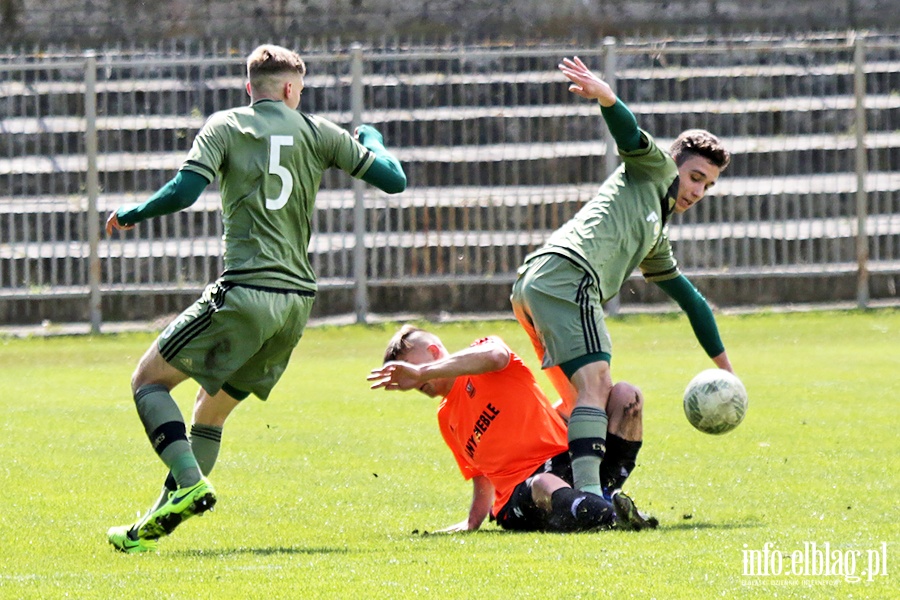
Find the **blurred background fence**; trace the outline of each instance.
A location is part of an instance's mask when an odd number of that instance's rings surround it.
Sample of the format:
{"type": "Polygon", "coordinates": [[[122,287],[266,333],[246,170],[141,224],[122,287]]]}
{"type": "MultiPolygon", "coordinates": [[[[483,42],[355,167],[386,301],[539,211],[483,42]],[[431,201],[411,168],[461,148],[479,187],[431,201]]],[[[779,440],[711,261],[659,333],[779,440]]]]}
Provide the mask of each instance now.
{"type": "MultiPolygon", "coordinates": [[[[523,258],[588,200],[617,160],[596,105],[570,94],[556,64],[574,53],[608,77],[644,127],[665,146],[685,128],[703,127],[723,137],[734,158],[708,199],[669,225],[680,267],[715,304],[758,306],[789,303],[896,300],[900,261],[900,35],[821,35],[811,38],[684,39],[677,42],[607,40],[593,47],[402,46],[390,44],[304,50],[309,72],[300,108],[351,128],[360,121],[375,125],[406,167],[409,190],[394,197],[354,183],[338,170],[325,175],[315,211],[311,255],[321,283],[317,315],[413,312],[507,312],[509,287],[523,258]]],[[[213,112],[245,104],[244,58],[256,43],[230,45],[110,46],[75,56],[64,51],[5,54],[0,59],[0,314],[3,323],[58,321],[146,320],[180,310],[221,271],[222,231],[214,185],[189,210],[139,224],[134,230],[108,238],[101,231],[107,213],[123,203],[143,201],[176,172],[204,120],[213,112]]],[[[664,297],[634,276],[616,301],[623,309],[662,302],[664,297]]]]}

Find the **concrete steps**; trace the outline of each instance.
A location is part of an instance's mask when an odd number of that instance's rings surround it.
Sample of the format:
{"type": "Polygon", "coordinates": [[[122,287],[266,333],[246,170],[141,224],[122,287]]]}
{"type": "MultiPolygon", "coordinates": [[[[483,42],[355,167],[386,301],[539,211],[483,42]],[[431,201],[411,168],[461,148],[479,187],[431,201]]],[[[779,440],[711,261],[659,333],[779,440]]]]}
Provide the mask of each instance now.
{"type": "MultiPolygon", "coordinates": [[[[372,232],[461,230],[478,229],[552,231],[571,217],[596,192],[597,184],[555,186],[460,186],[445,188],[415,187],[398,196],[389,196],[369,188],[364,197],[367,230],[372,232]]],[[[686,224],[727,225],[736,221],[783,222],[817,218],[855,218],[856,174],[846,172],[826,175],[778,177],[770,179],[723,177],[702,203],[674,221],[686,224]]],[[[85,196],[17,196],[0,204],[0,242],[82,240],[86,237],[87,201],[85,196]]],[[[154,239],[175,236],[222,236],[218,191],[208,189],[194,205],[181,212],[145,222],[128,235],[141,239],[154,239]]],[[[352,233],[354,198],[350,190],[329,190],[320,192],[312,219],[315,231],[352,233]]],[[[893,214],[897,212],[891,199],[900,193],[900,172],[872,172],[866,181],[870,214],[893,214]]],[[[99,199],[98,213],[102,225],[110,211],[122,205],[143,202],[145,195],[103,193],[99,199]]]]}
{"type": "MultiPolygon", "coordinates": [[[[403,163],[411,186],[446,187],[461,185],[489,186],[530,185],[574,185],[603,180],[603,156],[606,150],[603,142],[591,141],[532,144],[493,144],[463,147],[458,146],[396,147],[391,149],[403,163]]],[[[736,158],[722,179],[729,177],[758,177],[763,178],[854,171],[856,141],[854,135],[812,134],[803,136],[778,137],[736,137],[728,139],[728,146],[736,158]]],[[[87,162],[85,155],[64,155],[0,158],[0,186],[13,196],[60,195],[71,194],[83,188],[87,162]]],[[[104,153],[97,158],[101,186],[106,192],[119,193],[136,190],[155,190],[171,178],[184,161],[185,151],[104,153]]],[[[868,164],[881,171],[900,171],[900,131],[871,132],[867,137],[868,164]]],[[[347,189],[349,179],[341,172],[330,170],[322,180],[322,189],[347,189]]],[[[666,148],[671,140],[661,136],[657,141],[666,148]]]]}
{"type": "MultiPolygon", "coordinates": [[[[724,272],[734,269],[782,269],[788,273],[793,266],[821,265],[824,261],[852,263],[856,256],[856,221],[845,217],[774,222],[742,221],[724,225],[672,224],[669,231],[680,262],[690,264],[692,269],[724,272]]],[[[367,233],[364,237],[369,275],[373,279],[400,279],[417,275],[480,278],[509,277],[527,253],[541,245],[548,235],[547,231],[480,229],[367,233]]],[[[222,238],[217,236],[174,237],[147,239],[132,244],[127,234],[120,239],[104,239],[98,244],[104,282],[124,280],[142,284],[181,282],[199,283],[214,278],[221,268],[222,238]]],[[[0,288],[42,288],[60,280],[60,274],[68,271],[68,285],[87,285],[88,244],[79,240],[63,240],[55,242],[0,244],[0,288]]],[[[341,279],[342,267],[351,262],[357,239],[353,233],[320,233],[313,236],[309,249],[315,268],[326,278],[341,279]]],[[[877,262],[882,256],[891,261],[900,254],[900,215],[882,214],[867,218],[870,254],[877,262]]]]}
{"type": "MultiPolygon", "coordinates": [[[[821,97],[853,94],[852,59],[848,62],[796,65],[773,64],[622,68],[618,71],[616,85],[619,94],[630,102],[651,102],[660,98],[722,102],[747,99],[770,99],[787,96],[821,97]],[[788,93],[771,83],[779,78],[792,80],[788,93]]],[[[571,95],[556,68],[557,58],[543,70],[458,72],[459,66],[419,73],[366,74],[363,79],[366,109],[372,110],[450,106],[457,107],[503,105],[552,105],[584,102],[571,95]]],[[[201,74],[164,79],[155,73],[128,79],[118,72],[120,79],[97,81],[101,111],[110,114],[207,114],[221,107],[246,104],[243,76],[205,77],[201,74]]],[[[46,114],[77,115],[83,101],[83,86],[80,82],[81,73],[75,69],[70,75],[74,81],[0,81],[0,113],[37,116],[46,114]]],[[[307,77],[303,97],[303,108],[310,112],[346,111],[351,107],[349,74],[318,75],[312,71],[307,77]]],[[[900,80],[900,61],[869,61],[865,68],[866,88],[872,93],[897,88],[900,80]]],[[[410,66],[405,62],[393,68],[402,70],[410,66]]]]}
{"type": "MultiPolygon", "coordinates": [[[[494,223],[500,228],[555,229],[596,192],[598,184],[555,186],[460,186],[443,188],[415,187],[401,195],[390,196],[369,188],[364,197],[369,230],[417,230],[450,224],[462,226],[473,222],[494,223]]],[[[708,198],[679,219],[689,223],[726,223],[738,220],[760,220],[855,216],[856,175],[845,172],[822,175],[777,177],[766,179],[747,177],[723,177],[711,191],[708,198]]],[[[58,238],[83,235],[81,228],[87,212],[87,200],[83,195],[13,197],[0,204],[0,241],[7,241],[11,235],[20,240],[37,240],[50,235],[58,238]]],[[[195,204],[184,211],[142,224],[136,231],[159,231],[164,223],[171,230],[180,227],[184,232],[203,231],[210,235],[221,235],[218,191],[209,188],[195,204]]],[[[327,231],[352,230],[354,198],[350,190],[327,190],[320,192],[313,216],[314,224],[327,227],[327,231]]],[[[871,212],[895,212],[886,199],[900,192],[900,172],[871,172],[866,181],[871,212]]],[[[102,220],[112,210],[124,204],[135,204],[146,200],[146,194],[125,193],[100,195],[98,210],[102,220]]]]}
{"type": "MultiPolygon", "coordinates": [[[[544,143],[597,140],[604,128],[598,107],[591,103],[532,106],[449,107],[371,110],[364,111],[364,120],[380,129],[392,144],[403,147],[480,145],[504,141],[508,143],[544,143]]],[[[846,131],[852,126],[855,100],[852,96],[778,98],[769,100],[629,103],[641,126],[656,135],[665,136],[667,131],[679,132],[702,119],[705,126],[725,139],[746,136],[800,136],[820,134],[823,130],[846,131]]],[[[99,149],[101,153],[185,151],[205,121],[205,116],[143,115],[103,116],[97,122],[99,149]]],[[[42,118],[20,117],[5,119],[0,123],[0,133],[8,137],[3,153],[10,157],[34,154],[75,154],[83,152],[84,118],[55,116],[42,118]]],[[[882,123],[896,122],[900,112],[900,98],[896,95],[871,95],[866,98],[868,129],[878,132],[882,123]]],[[[315,113],[349,129],[352,120],[349,112],[315,113]]]]}
{"type": "MultiPolygon", "coordinates": [[[[410,188],[396,197],[368,189],[365,196],[367,270],[373,288],[404,287],[421,296],[440,292],[415,288],[430,282],[455,290],[495,286],[502,301],[522,258],[579,209],[605,177],[604,127],[597,106],[570,94],[555,65],[568,50],[460,55],[435,54],[413,61],[398,55],[365,63],[363,120],[378,127],[407,170],[410,188]]],[[[694,277],[762,282],[771,277],[851,276],[855,271],[856,187],[852,48],[830,51],[746,52],[737,47],[730,53],[648,55],[645,50],[622,48],[618,58],[616,89],[663,147],[684,128],[705,127],[724,138],[735,159],[706,201],[672,223],[670,232],[679,260],[694,277]]],[[[0,300],[86,295],[87,267],[83,90],[78,69],[56,72],[57,81],[43,81],[37,71],[0,78],[0,300]]],[[[101,225],[109,211],[124,203],[143,201],[178,170],[195,135],[210,112],[247,103],[237,60],[237,67],[181,65],[166,67],[128,66],[101,72],[97,87],[101,225]]],[[[195,207],[145,223],[129,233],[100,241],[101,269],[104,291],[125,296],[195,293],[221,270],[221,226],[216,189],[210,187],[195,207]]],[[[872,273],[900,275],[900,95],[900,63],[891,49],[870,52],[865,74],[870,252],[872,273]]],[[[324,288],[343,290],[352,288],[354,202],[348,176],[334,171],[324,177],[314,216],[310,253],[324,288]]],[[[310,57],[302,108],[350,127],[350,76],[342,57],[329,61],[310,57]]],[[[587,61],[599,67],[598,50],[587,61]]]]}

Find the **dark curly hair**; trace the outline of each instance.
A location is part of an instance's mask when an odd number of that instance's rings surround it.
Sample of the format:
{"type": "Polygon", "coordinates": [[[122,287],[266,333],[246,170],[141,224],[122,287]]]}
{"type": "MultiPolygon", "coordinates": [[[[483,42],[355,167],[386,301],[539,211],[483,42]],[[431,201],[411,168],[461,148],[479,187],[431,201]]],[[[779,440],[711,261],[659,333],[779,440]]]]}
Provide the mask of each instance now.
{"type": "Polygon", "coordinates": [[[671,146],[670,152],[677,165],[681,165],[692,155],[704,157],[721,170],[725,169],[730,163],[730,154],[718,138],[708,131],[700,129],[690,129],[681,133],[671,146]]]}

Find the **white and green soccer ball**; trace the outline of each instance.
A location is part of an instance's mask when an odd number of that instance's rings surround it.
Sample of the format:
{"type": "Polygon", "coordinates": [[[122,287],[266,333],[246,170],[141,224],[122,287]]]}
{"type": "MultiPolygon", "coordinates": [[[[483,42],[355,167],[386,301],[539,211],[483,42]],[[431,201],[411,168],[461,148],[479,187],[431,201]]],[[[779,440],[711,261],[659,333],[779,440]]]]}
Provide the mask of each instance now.
{"type": "Polygon", "coordinates": [[[684,392],[683,402],[685,415],[690,423],[698,430],[710,434],[723,434],[732,430],[739,425],[744,418],[748,407],[748,398],[746,390],[740,379],[731,373],[722,369],[709,369],[703,371],[691,380],[684,392]]]}

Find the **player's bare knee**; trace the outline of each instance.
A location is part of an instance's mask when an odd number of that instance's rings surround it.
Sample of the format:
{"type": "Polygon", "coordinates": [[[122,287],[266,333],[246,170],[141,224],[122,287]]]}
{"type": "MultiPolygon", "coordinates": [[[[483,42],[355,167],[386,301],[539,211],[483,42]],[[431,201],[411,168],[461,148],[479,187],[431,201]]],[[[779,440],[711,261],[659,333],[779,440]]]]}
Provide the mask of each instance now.
{"type": "Polygon", "coordinates": [[[143,360],[134,371],[131,378],[131,386],[132,394],[135,395],[139,389],[146,385],[154,383],[147,377],[143,360]]]}
{"type": "Polygon", "coordinates": [[[627,393],[628,401],[625,406],[625,414],[626,418],[632,418],[639,419],[642,417],[643,403],[643,397],[641,391],[637,388],[629,384],[625,384],[630,388],[627,393]]]}
{"type": "Polygon", "coordinates": [[[549,512],[552,508],[552,496],[555,491],[563,487],[570,487],[566,482],[557,476],[550,473],[541,473],[530,478],[525,482],[531,490],[532,498],[536,506],[542,510],[549,512]]]}
{"type": "Polygon", "coordinates": [[[642,419],[643,395],[639,388],[627,382],[619,382],[614,386],[610,394],[609,407],[607,412],[611,414],[619,414],[624,419],[642,419]]]}

